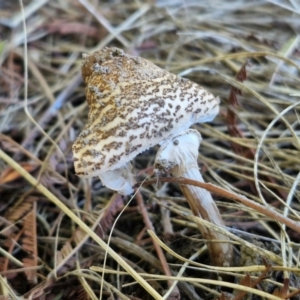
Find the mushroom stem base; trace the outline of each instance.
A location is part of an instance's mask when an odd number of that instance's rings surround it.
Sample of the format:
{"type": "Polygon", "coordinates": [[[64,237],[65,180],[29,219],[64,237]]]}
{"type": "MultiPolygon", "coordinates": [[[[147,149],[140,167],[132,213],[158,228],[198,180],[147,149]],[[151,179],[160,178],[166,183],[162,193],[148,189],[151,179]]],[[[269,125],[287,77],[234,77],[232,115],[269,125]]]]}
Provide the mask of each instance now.
{"type": "MultiPolygon", "coordinates": [[[[212,223],[221,226],[225,226],[220,215],[217,207],[211,195],[207,190],[197,187],[189,185],[182,185],[181,189],[188,202],[191,209],[194,215],[202,218],[212,223]]],[[[228,237],[220,233],[210,229],[204,226],[198,225],[199,231],[200,229],[202,235],[207,241],[207,245],[210,255],[211,259],[215,265],[222,266],[230,266],[232,262],[233,254],[233,248],[228,237]]],[[[184,173],[180,175],[182,177],[199,181],[204,182],[202,176],[197,168],[191,168],[184,173]]],[[[175,170],[172,170],[173,176],[178,177],[174,173],[175,170]]]]}

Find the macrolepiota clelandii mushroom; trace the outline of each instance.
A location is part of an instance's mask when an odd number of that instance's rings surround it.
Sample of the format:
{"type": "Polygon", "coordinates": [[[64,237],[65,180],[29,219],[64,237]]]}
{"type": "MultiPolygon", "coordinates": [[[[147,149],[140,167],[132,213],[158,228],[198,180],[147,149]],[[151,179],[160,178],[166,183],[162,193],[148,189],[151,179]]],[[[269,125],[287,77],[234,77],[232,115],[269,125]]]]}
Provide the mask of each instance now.
{"type": "MultiPolygon", "coordinates": [[[[204,182],[203,178],[199,170],[197,159],[198,155],[198,150],[201,140],[201,135],[197,130],[189,129],[182,132],[171,139],[163,143],[157,153],[155,161],[155,169],[158,174],[161,171],[170,171],[174,177],[182,177],[204,182]]],[[[182,185],[181,189],[187,200],[194,215],[202,218],[210,222],[220,226],[224,226],[223,222],[218,209],[210,193],[205,189],[189,185],[182,185]]],[[[209,250],[210,256],[214,264],[221,266],[229,266],[232,261],[232,245],[226,242],[229,240],[227,236],[203,226],[198,225],[203,237],[208,241],[207,246],[209,250]],[[223,244],[219,242],[223,240],[223,244]]]]}
{"type": "MultiPolygon", "coordinates": [[[[131,169],[130,161],[140,153],[157,144],[163,145],[157,155],[155,167],[158,171],[170,171],[175,176],[188,176],[196,180],[203,180],[199,171],[197,160],[197,155],[200,142],[200,135],[197,131],[189,129],[192,124],[210,121],[219,113],[219,99],[198,85],[186,79],[181,78],[162,69],[145,59],[129,55],[117,48],[105,48],[90,55],[85,54],[82,66],[82,74],[86,87],[86,96],[89,108],[88,120],[82,131],[72,146],[76,174],[81,177],[88,177],[99,176],[103,185],[124,195],[132,194],[135,181],[131,169]],[[191,161],[185,166],[185,157],[190,157],[191,161]],[[193,172],[184,172],[192,166],[193,172]],[[173,151],[177,153],[174,157],[173,151]]],[[[201,188],[187,189],[183,188],[183,192],[187,198],[194,214],[222,226],[223,222],[216,206],[209,193],[201,188]],[[200,201],[197,197],[207,198],[200,201]],[[199,211],[199,207],[207,212],[199,211]]],[[[220,249],[210,257],[219,265],[231,260],[232,250],[230,243],[223,243],[222,254],[229,258],[221,262],[212,257],[220,254],[220,249]]],[[[225,235],[207,233],[208,229],[200,229],[205,238],[229,241],[225,235]]]]}

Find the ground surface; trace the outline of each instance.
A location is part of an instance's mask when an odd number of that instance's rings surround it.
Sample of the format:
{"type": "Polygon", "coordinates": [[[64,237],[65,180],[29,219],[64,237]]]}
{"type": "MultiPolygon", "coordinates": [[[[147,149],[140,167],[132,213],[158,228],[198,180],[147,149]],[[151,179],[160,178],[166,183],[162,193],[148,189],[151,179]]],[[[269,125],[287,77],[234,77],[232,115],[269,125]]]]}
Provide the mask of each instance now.
{"type": "MultiPolygon", "coordinates": [[[[175,281],[167,275],[178,276],[177,287],[167,299],[298,299],[299,277],[299,178],[300,156],[299,126],[300,4],[296,1],[101,1],[73,0],[23,1],[23,13],[18,1],[0,1],[0,279],[0,299],[125,299],[161,299],[175,281]],[[221,230],[234,245],[234,261],[227,267],[213,267],[198,227],[204,225],[200,218],[194,218],[176,180],[171,183],[152,176],[154,159],[157,148],[152,148],[138,156],[132,164],[137,182],[146,181],[134,198],[123,198],[102,186],[98,179],[81,179],[74,174],[71,146],[86,122],[88,110],[80,71],[83,53],[91,53],[106,46],[123,48],[126,53],[146,58],[162,68],[190,79],[221,98],[220,114],[210,123],[194,126],[203,136],[198,160],[205,181],[214,184],[204,187],[210,189],[227,227],[221,230]]],[[[192,183],[182,179],[181,184],[192,183]]]]}

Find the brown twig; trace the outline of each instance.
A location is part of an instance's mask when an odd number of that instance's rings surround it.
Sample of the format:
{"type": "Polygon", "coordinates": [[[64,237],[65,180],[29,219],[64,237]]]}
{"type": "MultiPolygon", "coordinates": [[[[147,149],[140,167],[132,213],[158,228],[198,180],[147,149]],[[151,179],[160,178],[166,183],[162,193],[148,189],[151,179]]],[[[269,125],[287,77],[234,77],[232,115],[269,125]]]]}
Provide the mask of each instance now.
{"type": "Polygon", "coordinates": [[[157,184],[157,182],[163,182],[176,183],[182,185],[190,185],[197,186],[203,188],[212,193],[215,193],[221,195],[226,198],[239,202],[245,205],[250,208],[254,209],[263,214],[277,221],[282,223],[300,233],[300,223],[286,217],[285,217],[274,210],[272,210],[268,207],[266,207],[249,199],[244,196],[238,195],[232,192],[226,190],[210,183],[199,182],[194,180],[183,178],[158,178],[160,179],[155,179],[137,183],[136,186],[140,186],[140,185],[144,186],[152,184],[157,184]]]}

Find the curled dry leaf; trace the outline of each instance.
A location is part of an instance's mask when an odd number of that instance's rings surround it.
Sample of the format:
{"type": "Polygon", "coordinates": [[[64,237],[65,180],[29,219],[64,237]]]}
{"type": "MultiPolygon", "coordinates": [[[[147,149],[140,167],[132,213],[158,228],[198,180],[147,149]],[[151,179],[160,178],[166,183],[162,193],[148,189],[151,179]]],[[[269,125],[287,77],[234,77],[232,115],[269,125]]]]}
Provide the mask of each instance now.
{"type": "Polygon", "coordinates": [[[29,254],[23,260],[26,275],[29,282],[37,284],[37,270],[32,267],[38,267],[38,259],[37,240],[37,236],[36,213],[36,201],[33,204],[32,210],[24,219],[24,224],[23,222],[24,230],[24,238],[22,239],[22,243],[23,249],[29,254]]]}
{"type": "MultiPolygon", "coordinates": [[[[14,169],[12,167],[8,167],[1,173],[0,178],[0,184],[10,183],[10,182],[20,178],[20,174],[14,169]]],[[[21,167],[23,167],[26,171],[31,172],[35,170],[37,166],[31,163],[23,162],[24,163],[19,163],[21,167]]]]}

